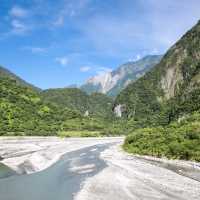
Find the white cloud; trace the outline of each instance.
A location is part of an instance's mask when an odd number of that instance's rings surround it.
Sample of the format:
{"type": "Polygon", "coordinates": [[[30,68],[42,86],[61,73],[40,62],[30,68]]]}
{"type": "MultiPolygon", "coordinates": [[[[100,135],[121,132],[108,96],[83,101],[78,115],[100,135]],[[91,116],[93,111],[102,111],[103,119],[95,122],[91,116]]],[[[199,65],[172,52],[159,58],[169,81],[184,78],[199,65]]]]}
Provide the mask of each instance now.
{"type": "Polygon", "coordinates": [[[115,56],[118,55],[131,56],[130,54],[144,51],[148,52],[152,52],[152,49],[156,48],[156,54],[164,53],[171,46],[188,30],[200,19],[200,5],[199,0],[176,0],[178,1],[170,0],[165,1],[151,0],[139,0],[140,12],[137,11],[138,7],[134,6],[135,2],[126,0],[129,3],[120,3],[123,5],[127,5],[126,9],[121,9],[120,15],[106,14],[98,13],[92,17],[89,18],[87,23],[79,27],[82,32],[86,35],[90,43],[99,51],[103,51],[107,54],[115,56]]]}
{"type": "Polygon", "coordinates": [[[113,70],[111,68],[105,67],[99,67],[96,71],[97,74],[100,75],[111,72],[113,70]]]}
{"type": "Polygon", "coordinates": [[[23,47],[22,50],[27,50],[33,52],[31,53],[42,54],[47,52],[47,49],[46,48],[38,47],[30,47],[26,46],[28,47],[23,47]]]}
{"type": "Polygon", "coordinates": [[[11,21],[12,31],[12,33],[17,34],[24,34],[28,29],[28,28],[25,24],[18,20],[15,19],[11,21]]]}
{"type": "Polygon", "coordinates": [[[43,53],[47,52],[47,49],[39,47],[32,47],[31,49],[32,53],[43,53]]]}
{"type": "Polygon", "coordinates": [[[27,10],[23,8],[18,6],[13,6],[15,7],[11,7],[13,8],[11,9],[9,14],[13,17],[22,18],[26,17],[28,15],[28,11],[27,10]]]}
{"type": "Polygon", "coordinates": [[[136,59],[136,61],[141,59],[142,56],[140,54],[136,55],[135,61],[136,59]]]}
{"type": "Polygon", "coordinates": [[[88,66],[84,66],[80,68],[81,73],[82,72],[86,72],[90,70],[92,68],[88,66]]]}
{"type": "Polygon", "coordinates": [[[67,65],[69,61],[67,57],[58,57],[54,60],[60,64],[60,65],[65,66],[67,65]]]}
{"type": "Polygon", "coordinates": [[[53,23],[54,26],[60,26],[64,25],[64,17],[65,16],[62,15],[58,16],[58,17],[53,23]]]}
{"type": "Polygon", "coordinates": [[[140,54],[138,54],[133,58],[131,58],[127,61],[132,62],[134,62],[139,60],[144,56],[140,54]]]}
{"type": "Polygon", "coordinates": [[[12,29],[10,33],[13,34],[23,34],[29,30],[28,25],[23,22],[22,23],[22,18],[24,22],[24,20],[28,15],[28,11],[25,9],[21,7],[16,5],[17,6],[13,6],[10,11],[9,14],[11,18],[10,24],[11,24],[12,29]]]}
{"type": "Polygon", "coordinates": [[[54,20],[52,24],[55,26],[62,26],[64,25],[67,18],[72,18],[81,15],[82,11],[84,11],[87,7],[91,1],[92,0],[76,0],[78,1],[70,0],[65,0],[61,10],[58,13],[55,20],[54,20]]]}
{"type": "Polygon", "coordinates": [[[152,29],[150,33],[150,37],[152,41],[153,43],[153,41],[160,46],[165,47],[163,48],[168,48],[174,44],[181,36],[193,26],[194,26],[196,22],[200,19],[200,5],[199,0],[189,0],[191,1],[185,0],[176,1],[172,0],[164,1],[151,0],[145,1],[147,0],[140,0],[142,1],[145,8],[146,13],[148,13],[148,23],[151,24],[152,29]]]}

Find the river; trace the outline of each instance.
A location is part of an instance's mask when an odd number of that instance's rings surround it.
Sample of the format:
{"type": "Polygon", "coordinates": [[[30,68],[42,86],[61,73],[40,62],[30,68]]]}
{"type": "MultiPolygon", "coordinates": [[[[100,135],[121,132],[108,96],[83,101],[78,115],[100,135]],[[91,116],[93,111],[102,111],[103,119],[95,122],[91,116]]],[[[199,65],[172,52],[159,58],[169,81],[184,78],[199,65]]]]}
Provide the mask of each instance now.
{"type": "MultiPolygon", "coordinates": [[[[0,200],[64,200],[72,200],[75,194],[80,190],[81,186],[85,179],[98,173],[106,167],[106,163],[99,158],[99,154],[107,148],[109,144],[103,145],[97,145],[72,152],[68,153],[61,158],[57,163],[45,170],[40,172],[28,175],[13,175],[9,177],[0,179],[0,200]]],[[[8,168],[2,166],[0,171],[2,171],[2,177],[4,172],[4,176],[7,174],[8,177],[8,168]]]]}

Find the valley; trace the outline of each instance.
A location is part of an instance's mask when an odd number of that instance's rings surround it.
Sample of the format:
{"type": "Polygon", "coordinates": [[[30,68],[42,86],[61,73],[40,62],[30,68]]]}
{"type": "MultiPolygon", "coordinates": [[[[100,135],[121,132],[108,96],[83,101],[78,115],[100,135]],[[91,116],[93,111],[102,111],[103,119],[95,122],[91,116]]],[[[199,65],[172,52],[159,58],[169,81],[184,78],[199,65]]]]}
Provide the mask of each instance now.
{"type": "Polygon", "coordinates": [[[0,8],[1,25],[0,30],[0,64],[0,132],[0,200],[163,200],[200,200],[200,194],[200,13],[200,5],[198,0],[184,1],[156,1],[152,0],[128,1],[120,0],[116,1],[66,0],[33,0],[29,1],[17,0],[15,4],[13,0],[2,1],[0,8]]]}

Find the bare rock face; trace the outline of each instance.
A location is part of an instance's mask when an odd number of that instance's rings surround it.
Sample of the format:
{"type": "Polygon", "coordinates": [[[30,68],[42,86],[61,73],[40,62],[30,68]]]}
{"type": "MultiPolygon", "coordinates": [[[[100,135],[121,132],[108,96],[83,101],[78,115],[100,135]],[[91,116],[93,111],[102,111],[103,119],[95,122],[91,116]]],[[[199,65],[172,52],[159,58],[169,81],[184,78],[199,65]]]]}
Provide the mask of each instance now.
{"type": "Polygon", "coordinates": [[[121,118],[123,113],[125,110],[125,105],[118,104],[120,105],[117,105],[114,109],[115,116],[121,118]]]}
{"type": "Polygon", "coordinates": [[[89,115],[89,111],[88,110],[84,113],[84,117],[88,117],[89,115]]]}
{"type": "Polygon", "coordinates": [[[142,76],[157,64],[160,62],[162,56],[158,55],[150,55],[152,56],[147,56],[139,60],[126,63],[120,66],[115,70],[102,73],[90,78],[85,84],[81,86],[81,89],[89,94],[97,92],[109,95],[110,96],[115,96],[129,84],[135,81],[142,76]]]}

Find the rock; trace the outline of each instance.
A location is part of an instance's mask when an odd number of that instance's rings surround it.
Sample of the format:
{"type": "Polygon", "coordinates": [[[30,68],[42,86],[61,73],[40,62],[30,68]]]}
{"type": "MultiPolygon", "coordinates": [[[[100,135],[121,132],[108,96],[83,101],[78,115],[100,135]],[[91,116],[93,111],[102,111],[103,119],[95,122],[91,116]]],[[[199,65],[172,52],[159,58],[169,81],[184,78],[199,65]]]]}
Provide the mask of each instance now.
{"type": "Polygon", "coordinates": [[[125,110],[125,105],[118,104],[120,105],[117,105],[114,109],[115,116],[121,118],[123,113],[125,110]]]}
{"type": "Polygon", "coordinates": [[[84,113],[84,117],[88,117],[89,115],[89,111],[88,110],[84,113]]]}

